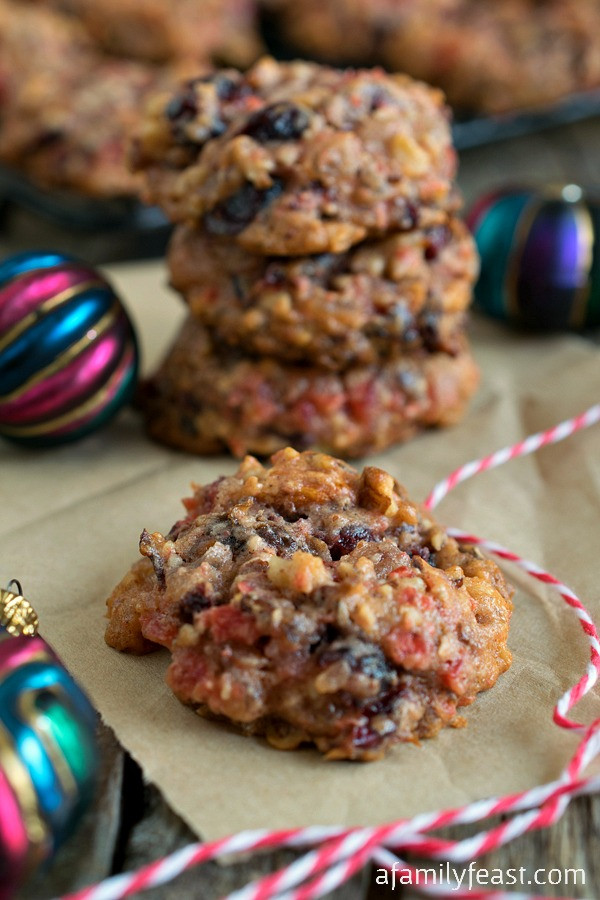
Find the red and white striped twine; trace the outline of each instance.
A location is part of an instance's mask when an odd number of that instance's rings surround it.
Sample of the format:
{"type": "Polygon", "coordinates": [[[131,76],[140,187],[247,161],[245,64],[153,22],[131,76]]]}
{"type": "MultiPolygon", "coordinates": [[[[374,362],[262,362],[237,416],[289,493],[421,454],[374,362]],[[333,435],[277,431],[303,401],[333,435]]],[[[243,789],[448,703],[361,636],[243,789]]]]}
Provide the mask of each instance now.
{"type": "MultiPolygon", "coordinates": [[[[426,813],[380,826],[360,828],[312,827],[279,831],[248,831],[209,843],[194,843],[135,871],[117,876],[63,897],[62,900],[118,900],[171,881],[184,871],[205,862],[232,855],[281,848],[313,848],[292,863],[228,895],[227,900],[313,900],[338,887],[369,862],[412,879],[412,885],[426,896],[496,900],[545,900],[540,895],[468,888],[454,881],[430,883],[396,853],[418,853],[421,858],[459,863],[473,860],[533,830],[549,827],[559,819],[573,797],[600,792],[600,777],[583,777],[588,764],[600,753],[600,717],[587,726],[568,718],[569,711],[594,687],[600,673],[600,640],[591,616],[573,590],[545,570],[497,544],[450,528],[448,532],[462,542],[479,545],[489,553],[522,568],[529,576],[551,587],[575,613],[589,644],[590,660],[580,680],[560,697],[553,711],[554,724],[581,736],[572,758],[555,781],[512,795],[481,800],[456,809],[426,813]],[[504,821],[463,840],[442,839],[433,833],[443,827],[483,821],[502,814],[504,821]]],[[[581,414],[480,459],[465,464],[436,485],[424,504],[432,510],[454,487],[474,475],[557,442],[600,421],[600,403],[581,414]]]]}
{"type": "Polygon", "coordinates": [[[600,421],[600,403],[594,405],[579,415],[564,421],[544,431],[536,433],[513,445],[505,447],[484,457],[466,463],[458,468],[435,486],[425,501],[425,508],[434,509],[444,497],[459,484],[478,473],[497,467],[515,458],[529,454],[547,445],[556,443],[563,440],[576,432],[586,428],[600,421]]]}

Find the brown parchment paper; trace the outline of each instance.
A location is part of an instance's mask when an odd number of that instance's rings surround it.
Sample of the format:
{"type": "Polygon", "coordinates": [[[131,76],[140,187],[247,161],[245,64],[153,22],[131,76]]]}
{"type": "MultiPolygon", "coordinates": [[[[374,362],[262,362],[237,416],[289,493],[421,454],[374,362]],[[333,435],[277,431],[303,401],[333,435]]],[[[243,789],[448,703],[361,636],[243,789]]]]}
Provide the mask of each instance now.
{"type": "MultiPolygon", "coordinates": [[[[576,738],[550,724],[556,698],[583,672],[589,653],[574,615],[551,592],[508,567],[507,572],[517,586],[510,642],[514,655],[513,667],[466,712],[468,727],[446,731],[419,746],[399,746],[383,761],[368,764],[328,763],[312,750],[283,753],[198,717],[174,699],[162,681],[169,657],[164,651],[141,659],[118,654],[103,643],[105,598],[136,557],[140,530],[166,530],[181,514],[179,499],[189,493],[189,482],[210,480],[237,467],[230,458],[197,459],[149,443],[134,412],[126,409],[109,428],[74,445],[40,452],[0,444],[0,581],[18,578],[40,614],[43,634],[84,687],[109,726],[178,813],[206,840],[248,828],[301,826],[311,824],[373,824],[502,793],[521,790],[556,777],[576,746],[576,738]]],[[[519,337],[498,324],[475,320],[472,329],[474,350],[483,372],[482,385],[464,422],[449,430],[432,432],[368,461],[388,468],[418,500],[454,467],[581,411],[600,399],[600,348],[583,337],[519,337]]],[[[600,620],[600,426],[462,484],[436,511],[443,522],[498,541],[546,567],[576,590],[600,620]]],[[[160,262],[112,267],[108,270],[135,319],[148,371],[161,356],[184,314],[182,303],[166,288],[166,271],[160,262]]],[[[576,713],[586,721],[599,712],[598,693],[582,702],[576,713]]]]}

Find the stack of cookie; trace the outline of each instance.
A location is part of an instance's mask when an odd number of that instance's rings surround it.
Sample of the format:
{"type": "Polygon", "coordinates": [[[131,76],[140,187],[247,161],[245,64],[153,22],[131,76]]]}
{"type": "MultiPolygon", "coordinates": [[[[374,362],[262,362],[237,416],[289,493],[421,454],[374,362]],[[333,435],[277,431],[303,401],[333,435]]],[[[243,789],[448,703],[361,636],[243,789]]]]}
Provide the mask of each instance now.
{"type": "Polygon", "coordinates": [[[149,432],[158,439],[193,452],[271,453],[283,445],[316,446],[349,457],[381,450],[427,426],[451,424],[461,417],[479,379],[465,337],[465,317],[477,268],[474,244],[457,215],[459,202],[453,182],[456,163],[442,94],[405,76],[385,74],[382,70],[342,71],[304,62],[280,63],[265,57],[243,75],[230,69],[188,82],[176,94],[155,97],[133,150],[134,166],[145,174],[145,199],[160,205],[177,224],[168,257],[170,279],[191,310],[168,356],[142,393],[149,432]]]}

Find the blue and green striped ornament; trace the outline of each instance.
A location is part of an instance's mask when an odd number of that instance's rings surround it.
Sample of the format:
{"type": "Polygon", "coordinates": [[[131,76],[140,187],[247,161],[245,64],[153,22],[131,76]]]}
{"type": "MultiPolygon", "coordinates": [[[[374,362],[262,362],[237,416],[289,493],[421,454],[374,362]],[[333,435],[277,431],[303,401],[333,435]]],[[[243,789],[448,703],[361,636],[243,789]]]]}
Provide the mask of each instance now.
{"type": "Polygon", "coordinates": [[[48,645],[37,633],[37,617],[18,586],[14,589],[0,590],[0,900],[9,900],[17,889],[40,865],[49,860],[75,828],[93,795],[98,765],[98,751],[96,739],[96,715],[88,700],[48,645]]]}
{"type": "Polygon", "coordinates": [[[488,315],[538,331],[584,330],[600,327],[600,204],[587,197],[577,185],[570,184],[555,188],[533,189],[506,188],[484,195],[466,218],[475,238],[481,261],[480,276],[475,289],[476,305],[488,315]]]}

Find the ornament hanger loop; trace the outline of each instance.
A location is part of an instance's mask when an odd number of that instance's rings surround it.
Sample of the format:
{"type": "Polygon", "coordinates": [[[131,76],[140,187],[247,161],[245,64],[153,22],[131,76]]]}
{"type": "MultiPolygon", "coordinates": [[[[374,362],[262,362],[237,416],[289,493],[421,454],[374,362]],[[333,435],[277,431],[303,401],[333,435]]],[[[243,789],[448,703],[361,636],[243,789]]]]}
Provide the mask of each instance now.
{"type": "Polygon", "coordinates": [[[17,579],[11,579],[8,583],[6,587],[6,591],[9,592],[11,591],[11,587],[13,584],[16,588],[17,593],[21,596],[23,596],[23,592],[22,587],[20,583],[17,579]]]}

